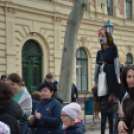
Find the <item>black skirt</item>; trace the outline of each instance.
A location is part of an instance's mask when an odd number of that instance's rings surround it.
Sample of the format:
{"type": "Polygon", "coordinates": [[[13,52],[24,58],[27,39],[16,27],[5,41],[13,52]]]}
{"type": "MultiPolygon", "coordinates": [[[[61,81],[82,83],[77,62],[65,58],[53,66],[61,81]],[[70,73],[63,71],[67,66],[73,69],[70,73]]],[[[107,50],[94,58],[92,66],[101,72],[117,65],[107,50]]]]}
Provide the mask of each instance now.
{"type": "Polygon", "coordinates": [[[112,64],[106,64],[104,68],[104,72],[106,73],[107,80],[108,92],[108,96],[113,93],[117,98],[121,101],[126,91],[124,89],[122,85],[117,82],[117,78],[115,72],[114,65],[112,64]]]}

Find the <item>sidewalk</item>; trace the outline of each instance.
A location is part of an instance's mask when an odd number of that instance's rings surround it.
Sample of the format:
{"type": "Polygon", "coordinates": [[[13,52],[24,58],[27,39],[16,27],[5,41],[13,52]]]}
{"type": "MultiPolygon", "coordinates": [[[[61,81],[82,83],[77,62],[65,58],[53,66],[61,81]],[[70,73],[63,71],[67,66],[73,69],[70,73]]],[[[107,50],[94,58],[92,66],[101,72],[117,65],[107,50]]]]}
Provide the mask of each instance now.
{"type": "MultiPolygon", "coordinates": [[[[93,121],[93,116],[91,115],[86,115],[86,134],[100,134],[101,122],[101,115],[99,112],[99,118],[94,118],[94,124],[93,121]]],[[[82,113],[79,117],[80,120],[81,118],[84,122],[84,110],[82,110],[82,113]]],[[[108,122],[106,125],[106,128],[108,128],[108,122]]],[[[108,130],[106,130],[106,134],[108,134],[108,130]]]]}
{"type": "MultiPolygon", "coordinates": [[[[93,115],[86,115],[86,122],[93,122],[93,115]]],[[[99,112],[99,118],[94,118],[94,122],[100,122],[101,120],[101,114],[99,112]]],[[[82,114],[78,117],[84,121],[84,110],[82,110],[82,114]]]]}
{"type": "MultiPolygon", "coordinates": [[[[101,133],[99,129],[98,131],[95,131],[87,132],[84,134],[100,134],[101,133]]],[[[105,134],[109,134],[109,130],[107,129],[105,132],[105,134]]]]}

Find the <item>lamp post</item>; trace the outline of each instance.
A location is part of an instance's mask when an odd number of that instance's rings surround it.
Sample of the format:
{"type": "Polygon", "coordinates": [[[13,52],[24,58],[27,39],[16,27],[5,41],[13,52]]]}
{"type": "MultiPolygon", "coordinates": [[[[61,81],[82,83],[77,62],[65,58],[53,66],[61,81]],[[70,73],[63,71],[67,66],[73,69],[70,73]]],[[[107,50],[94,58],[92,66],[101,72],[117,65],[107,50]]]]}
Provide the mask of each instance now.
{"type": "Polygon", "coordinates": [[[114,27],[114,26],[108,19],[108,23],[107,21],[106,25],[103,26],[104,29],[112,35],[114,27]]]}

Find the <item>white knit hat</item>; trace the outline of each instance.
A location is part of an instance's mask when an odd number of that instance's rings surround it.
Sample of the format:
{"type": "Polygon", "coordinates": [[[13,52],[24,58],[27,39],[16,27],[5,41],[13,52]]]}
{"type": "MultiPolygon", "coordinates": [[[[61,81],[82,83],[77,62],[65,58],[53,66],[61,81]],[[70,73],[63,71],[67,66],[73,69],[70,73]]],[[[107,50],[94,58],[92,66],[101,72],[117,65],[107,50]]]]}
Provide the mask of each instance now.
{"type": "Polygon", "coordinates": [[[75,102],[73,102],[65,106],[62,110],[63,111],[73,119],[76,120],[78,116],[79,114],[80,116],[82,109],[81,111],[81,106],[77,103],[75,102]]]}
{"type": "Polygon", "coordinates": [[[12,134],[10,132],[10,128],[4,123],[0,121],[0,134],[12,134]]]}

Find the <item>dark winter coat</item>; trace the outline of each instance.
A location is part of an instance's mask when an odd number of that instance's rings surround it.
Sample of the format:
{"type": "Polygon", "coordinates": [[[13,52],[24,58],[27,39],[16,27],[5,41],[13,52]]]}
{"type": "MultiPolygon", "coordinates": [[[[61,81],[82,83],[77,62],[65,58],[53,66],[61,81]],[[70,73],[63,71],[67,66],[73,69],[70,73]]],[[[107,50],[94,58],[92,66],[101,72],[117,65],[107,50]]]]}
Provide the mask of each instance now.
{"type": "Polygon", "coordinates": [[[61,134],[62,132],[62,122],[60,117],[61,113],[62,107],[61,103],[55,99],[45,99],[43,100],[36,105],[34,111],[38,110],[37,111],[37,112],[41,113],[41,118],[40,120],[36,119],[35,120],[31,125],[30,123],[30,127],[33,128],[37,128],[35,132],[35,134],[61,134]]]}
{"type": "Polygon", "coordinates": [[[37,100],[36,102],[36,100],[32,98],[32,112],[33,112],[35,107],[38,102],[37,100]]]}
{"type": "Polygon", "coordinates": [[[71,102],[76,102],[76,99],[78,99],[78,92],[76,87],[74,83],[72,83],[71,90],[71,102]]]}
{"type": "Polygon", "coordinates": [[[82,122],[78,122],[80,123],[77,123],[73,126],[66,128],[68,129],[63,130],[63,133],[61,134],[84,134],[85,130],[85,124],[82,122]]]}
{"type": "Polygon", "coordinates": [[[22,117],[22,111],[20,107],[17,102],[13,101],[15,100],[10,100],[10,101],[4,104],[0,109],[0,121],[4,122],[5,123],[9,126],[11,130],[11,134],[20,134],[19,124],[18,120],[22,117]]]}

